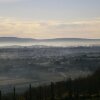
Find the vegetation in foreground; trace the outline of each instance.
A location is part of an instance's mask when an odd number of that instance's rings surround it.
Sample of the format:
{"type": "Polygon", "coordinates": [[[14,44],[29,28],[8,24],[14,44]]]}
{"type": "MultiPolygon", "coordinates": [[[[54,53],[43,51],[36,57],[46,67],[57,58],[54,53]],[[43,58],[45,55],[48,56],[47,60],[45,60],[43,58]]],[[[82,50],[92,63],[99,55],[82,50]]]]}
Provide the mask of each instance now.
{"type": "Polygon", "coordinates": [[[68,80],[54,83],[52,81],[50,85],[40,86],[36,87],[32,87],[30,84],[29,88],[30,89],[26,91],[26,92],[18,94],[17,95],[16,90],[14,87],[13,92],[14,93],[10,93],[8,94],[2,95],[2,92],[0,92],[0,100],[100,100],[100,69],[99,69],[92,75],[88,76],[84,78],[80,78],[73,80],[70,78],[68,80]]]}

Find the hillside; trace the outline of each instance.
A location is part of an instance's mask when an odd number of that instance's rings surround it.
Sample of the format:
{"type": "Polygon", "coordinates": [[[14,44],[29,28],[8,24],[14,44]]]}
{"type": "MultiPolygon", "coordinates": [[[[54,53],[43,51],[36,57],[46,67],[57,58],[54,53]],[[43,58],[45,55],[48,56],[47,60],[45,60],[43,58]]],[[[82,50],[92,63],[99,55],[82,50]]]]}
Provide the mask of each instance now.
{"type": "Polygon", "coordinates": [[[29,89],[25,92],[20,94],[18,93],[17,95],[16,90],[16,88],[13,88],[13,93],[11,93],[1,96],[0,94],[0,99],[2,96],[2,100],[100,100],[100,69],[98,69],[95,73],[89,76],[82,78],[78,78],[73,80],[70,78],[65,81],[55,82],[54,84],[52,81],[50,85],[42,85],[37,87],[33,87],[30,85],[29,84],[29,89]]]}

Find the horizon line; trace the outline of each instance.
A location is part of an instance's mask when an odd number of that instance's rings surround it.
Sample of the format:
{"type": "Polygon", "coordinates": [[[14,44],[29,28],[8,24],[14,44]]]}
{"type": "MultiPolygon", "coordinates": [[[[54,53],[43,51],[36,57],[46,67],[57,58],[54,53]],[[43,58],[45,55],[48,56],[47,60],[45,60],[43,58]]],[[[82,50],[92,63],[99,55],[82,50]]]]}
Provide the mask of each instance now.
{"type": "Polygon", "coordinates": [[[53,39],[100,39],[100,38],[86,38],[74,37],[67,37],[55,38],[37,38],[25,37],[12,36],[0,36],[0,38],[13,38],[26,39],[32,39],[41,40],[45,40],[50,39],[48,40],[53,39]]]}

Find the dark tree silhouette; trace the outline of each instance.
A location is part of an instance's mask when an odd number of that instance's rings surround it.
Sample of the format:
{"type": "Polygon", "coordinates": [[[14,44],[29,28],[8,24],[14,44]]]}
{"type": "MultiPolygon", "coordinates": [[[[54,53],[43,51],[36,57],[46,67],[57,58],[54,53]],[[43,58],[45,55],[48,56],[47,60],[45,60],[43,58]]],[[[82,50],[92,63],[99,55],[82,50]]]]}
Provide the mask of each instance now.
{"type": "Polygon", "coordinates": [[[54,84],[55,83],[51,82],[51,100],[55,100],[55,93],[54,88],[54,84]]]}

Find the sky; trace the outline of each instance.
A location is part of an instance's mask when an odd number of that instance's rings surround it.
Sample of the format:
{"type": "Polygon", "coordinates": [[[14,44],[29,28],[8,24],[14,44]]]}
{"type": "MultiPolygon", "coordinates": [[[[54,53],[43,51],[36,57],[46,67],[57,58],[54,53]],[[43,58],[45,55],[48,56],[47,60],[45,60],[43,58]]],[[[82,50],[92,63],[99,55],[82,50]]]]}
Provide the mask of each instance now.
{"type": "Polygon", "coordinates": [[[0,37],[14,37],[33,38],[43,39],[46,38],[100,38],[100,0],[0,0],[0,37]]]}

